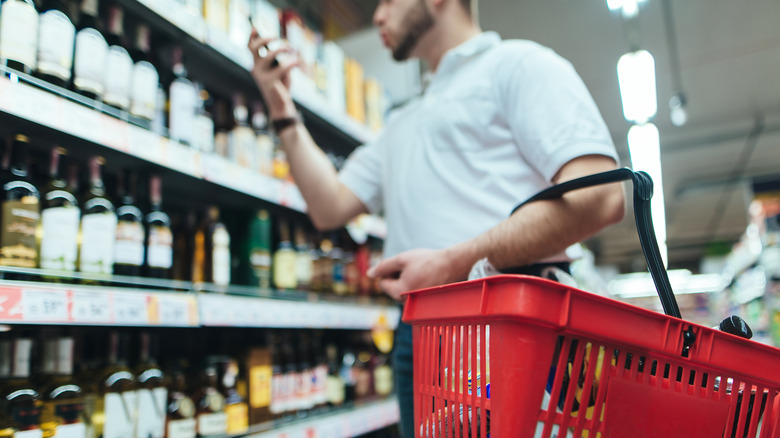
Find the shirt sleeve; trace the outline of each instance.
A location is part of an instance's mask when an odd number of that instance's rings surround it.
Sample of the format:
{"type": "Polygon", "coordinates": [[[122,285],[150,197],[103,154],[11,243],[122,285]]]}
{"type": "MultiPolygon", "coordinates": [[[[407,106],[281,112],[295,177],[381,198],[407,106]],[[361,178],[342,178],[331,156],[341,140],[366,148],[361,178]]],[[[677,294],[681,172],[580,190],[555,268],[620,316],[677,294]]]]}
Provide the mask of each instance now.
{"type": "Polygon", "coordinates": [[[512,60],[502,69],[499,84],[508,123],[522,156],[549,183],[560,168],[573,159],[585,155],[604,155],[619,161],[607,126],[585,85],[570,63],[549,49],[541,46],[523,56],[513,54],[509,45],[509,52],[504,59],[512,60]]]}
{"type": "Polygon", "coordinates": [[[364,205],[370,213],[377,214],[381,212],[383,204],[382,179],[382,149],[379,141],[356,148],[349,156],[339,174],[339,179],[364,205]]]}

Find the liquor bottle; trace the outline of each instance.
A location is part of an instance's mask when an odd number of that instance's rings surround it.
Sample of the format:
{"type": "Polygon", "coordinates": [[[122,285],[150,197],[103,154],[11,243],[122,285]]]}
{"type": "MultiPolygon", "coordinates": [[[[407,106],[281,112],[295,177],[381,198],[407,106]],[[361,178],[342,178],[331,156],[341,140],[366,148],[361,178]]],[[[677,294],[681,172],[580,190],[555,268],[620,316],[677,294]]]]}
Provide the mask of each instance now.
{"type": "Polygon", "coordinates": [[[43,192],[43,202],[41,214],[41,224],[42,232],[40,250],[40,263],[42,268],[70,272],[75,271],[78,252],[78,240],[80,213],[75,195],[70,189],[67,182],[61,177],[62,158],[66,153],[63,148],[55,147],[51,152],[49,175],[50,179],[43,192]]]}
{"type": "Polygon", "coordinates": [[[250,224],[249,237],[249,258],[251,266],[252,283],[258,285],[262,289],[268,289],[271,285],[271,221],[270,216],[267,210],[259,210],[250,224]]]}
{"type": "Polygon", "coordinates": [[[311,289],[311,285],[313,272],[313,263],[310,245],[303,227],[300,224],[295,227],[295,233],[296,273],[297,288],[301,290],[307,290],[311,289]]]}
{"type": "Polygon", "coordinates": [[[18,134],[10,144],[4,158],[5,175],[3,179],[2,202],[2,228],[0,232],[0,265],[28,268],[36,267],[38,253],[37,249],[36,232],[40,218],[38,189],[30,182],[28,172],[29,137],[18,134]]]}
{"type": "Polygon", "coordinates": [[[98,0],[81,0],[80,14],[76,28],[75,48],[73,66],[73,82],[74,90],[91,99],[101,99],[105,91],[104,83],[106,60],[108,52],[108,45],[104,37],[97,28],[98,6],[98,0]]]}
{"type": "Polygon", "coordinates": [[[137,175],[133,172],[128,171],[118,173],[117,197],[121,204],[117,209],[117,222],[114,258],[114,275],[140,276],[144,258],[145,248],[144,243],[145,233],[143,221],[143,214],[136,204],[137,175]]]}
{"type": "Polygon", "coordinates": [[[224,224],[219,221],[219,208],[212,206],[208,210],[205,224],[201,228],[196,234],[195,263],[193,281],[201,281],[213,283],[219,286],[226,286],[230,284],[231,268],[230,236],[224,224]]]}
{"type": "Polygon", "coordinates": [[[197,231],[197,219],[196,215],[193,211],[189,211],[175,226],[173,266],[172,271],[172,278],[176,280],[189,281],[193,281],[193,271],[195,247],[195,235],[197,231]]]}
{"type": "Polygon", "coordinates": [[[256,146],[256,138],[253,129],[249,124],[248,111],[244,97],[240,94],[235,94],[233,100],[233,117],[236,124],[230,134],[230,148],[231,154],[230,159],[245,168],[254,169],[257,167],[256,146]]]}
{"type": "Polygon", "coordinates": [[[270,332],[266,331],[257,336],[259,339],[259,344],[251,347],[248,351],[246,357],[246,363],[250,424],[257,424],[266,422],[272,419],[270,408],[272,397],[272,385],[274,364],[272,352],[269,341],[270,339],[270,332]]]}
{"type": "Polygon", "coordinates": [[[297,371],[295,389],[295,398],[297,402],[297,417],[306,417],[310,410],[314,408],[314,400],[313,387],[315,375],[315,369],[311,354],[311,338],[307,332],[299,330],[297,338],[297,371]]]}
{"type": "Polygon", "coordinates": [[[225,398],[219,391],[217,387],[217,370],[214,364],[207,363],[200,376],[200,386],[193,397],[197,408],[197,425],[198,435],[202,437],[224,435],[227,431],[227,416],[225,412],[225,398]]]}
{"type": "Polygon", "coordinates": [[[274,145],[273,138],[268,129],[268,120],[263,105],[259,101],[253,103],[252,126],[255,132],[256,139],[257,171],[263,175],[269,176],[273,176],[273,163],[274,145]]]}
{"type": "Polygon", "coordinates": [[[162,194],[161,179],[159,175],[153,175],[150,179],[150,195],[151,211],[146,215],[147,237],[146,265],[148,276],[156,278],[169,278],[171,269],[173,264],[173,237],[171,229],[171,222],[169,216],[162,209],[162,194]]]}
{"type": "Polygon", "coordinates": [[[340,241],[337,234],[334,232],[331,236],[331,240],[333,243],[333,248],[330,253],[330,257],[332,262],[332,292],[338,295],[346,295],[348,291],[345,276],[345,253],[341,246],[340,241]]]}
{"type": "Polygon", "coordinates": [[[345,402],[351,402],[355,401],[356,397],[357,374],[356,366],[357,358],[351,346],[346,346],[342,352],[342,359],[341,366],[339,371],[340,375],[344,382],[345,388],[345,402]]]}
{"type": "Polygon", "coordinates": [[[249,417],[248,406],[245,400],[239,393],[237,389],[237,384],[239,377],[239,367],[238,363],[235,359],[225,356],[221,356],[212,359],[213,362],[217,369],[218,387],[225,400],[225,410],[227,426],[227,434],[232,435],[247,433],[249,417]]]}
{"type": "Polygon", "coordinates": [[[172,70],[174,78],[169,87],[169,131],[171,139],[175,140],[188,145],[192,143],[192,135],[195,125],[195,114],[198,96],[194,85],[187,77],[187,71],[183,62],[183,49],[179,46],[175,46],[172,51],[172,70]]]}
{"type": "Polygon", "coordinates": [[[132,70],[130,105],[130,114],[151,121],[155,118],[157,110],[157,95],[159,83],[159,73],[153,62],[151,52],[151,32],[149,26],[144,23],[137,23],[135,31],[135,44],[130,55],[135,63],[132,70]]]}
{"type": "Polygon", "coordinates": [[[159,341],[157,336],[145,331],[139,335],[140,347],[139,363],[135,368],[137,400],[137,420],[135,428],[135,438],[163,438],[165,434],[166,411],[166,405],[168,398],[168,390],[164,383],[165,375],[159,367],[155,358],[158,352],[159,341]]]}
{"type": "Polygon", "coordinates": [[[108,10],[106,40],[109,47],[106,57],[104,84],[105,89],[103,101],[107,104],[122,110],[128,110],[130,105],[130,90],[134,63],[126,48],[128,46],[124,31],[124,12],[121,6],[114,4],[110,4],[108,10]]]}
{"type": "Polygon", "coordinates": [[[3,407],[3,413],[13,421],[16,431],[15,435],[30,438],[41,437],[40,425],[40,399],[39,394],[30,381],[30,365],[33,346],[33,339],[24,336],[20,336],[12,341],[11,366],[11,373],[0,391],[0,403],[3,407]]]}
{"type": "Polygon", "coordinates": [[[135,376],[127,366],[128,334],[112,331],[109,335],[109,351],[105,365],[97,378],[95,411],[91,415],[91,425],[94,437],[111,438],[132,438],[136,416],[137,397],[135,376]]]}
{"type": "Polygon", "coordinates": [[[273,257],[273,276],[274,286],[279,289],[295,289],[297,285],[296,272],[296,254],[290,239],[290,232],[288,223],[283,220],[279,220],[279,243],[273,257]]]}
{"type": "Polygon", "coordinates": [[[274,419],[278,419],[283,415],[286,404],[286,394],[284,370],[286,362],[281,342],[281,336],[279,332],[275,332],[271,335],[272,345],[271,388],[271,399],[269,407],[270,416],[274,419]]]}
{"type": "Polygon", "coordinates": [[[90,180],[90,186],[85,199],[82,204],[83,208],[81,223],[81,245],[79,257],[79,268],[81,272],[112,275],[114,260],[114,243],[116,239],[117,218],[114,206],[105,196],[105,190],[101,174],[101,166],[104,159],[95,156],[89,160],[90,180]]]}
{"type": "MultiPolygon", "coordinates": [[[[0,333],[0,388],[2,388],[9,379],[11,374],[11,368],[12,359],[11,355],[12,349],[12,343],[9,337],[9,332],[0,333]]],[[[16,430],[15,423],[10,415],[6,413],[0,402],[0,436],[7,438],[12,438],[16,430]]]]}
{"type": "Polygon", "coordinates": [[[30,74],[36,69],[37,61],[37,49],[39,18],[33,0],[7,0],[2,2],[0,13],[0,64],[30,74]]]}
{"type": "Polygon", "coordinates": [[[195,438],[197,434],[196,407],[193,401],[187,394],[186,370],[187,366],[185,361],[180,361],[175,366],[171,374],[171,383],[168,395],[167,406],[166,427],[165,425],[166,438],[195,438]]]}
{"type": "Polygon", "coordinates": [[[233,121],[229,110],[229,106],[226,100],[222,99],[216,99],[213,106],[214,126],[215,131],[214,138],[214,153],[229,160],[231,154],[230,147],[230,133],[233,127],[233,121]]]}
{"type": "Polygon", "coordinates": [[[332,293],[333,275],[333,262],[331,258],[331,252],[333,249],[333,245],[329,237],[323,236],[320,240],[319,248],[317,250],[317,255],[313,263],[313,272],[312,287],[315,291],[325,293],[332,293]]]}
{"type": "Polygon", "coordinates": [[[66,87],[70,82],[72,74],[73,58],[73,50],[75,42],[75,27],[68,16],[67,0],[43,0],[39,20],[39,27],[37,61],[37,74],[41,79],[61,87],[66,87]]]}
{"type": "Polygon", "coordinates": [[[192,146],[197,150],[207,153],[213,153],[215,147],[214,140],[214,122],[211,115],[206,109],[207,102],[211,99],[209,93],[200,85],[196,84],[198,98],[196,103],[195,128],[196,133],[193,137],[193,142],[192,146]]]}
{"type": "Polygon", "coordinates": [[[82,420],[84,409],[84,402],[82,389],[73,377],[74,353],[74,337],[65,336],[46,340],[43,353],[44,371],[47,375],[41,391],[42,404],[40,422],[44,437],[63,436],[77,438],[84,438],[86,434],[86,427],[82,420]]]}
{"type": "Polygon", "coordinates": [[[338,355],[338,349],[336,345],[329,343],[326,347],[326,355],[328,366],[328,373],[326,383],[326,394],[327,404],[332,407],[337,407],[343,405],[346,397],[346,388],[345,381],[340,373],[341,365],[338,355]]]}
{"type": "Polygon", "coordinates": [[[368,331],[355,336],[360,339],[355,343],[358,347],[355,362],[353,366],[354,371],[353,373],[355,380],[355,397],[357,400],[364,399],[372,395],[374,390],[373,371],[373,358],[371,345],[365,337],[371,335],[368,331]]]}
{"type": "Polygon", "coordinates": [[[325,408],[328,400],[327,395],[328,363],[325,347],[322,338],[322,333],[319,331],[313,331],[312,350],[313,363],[315,364],[314,371],[313,400],[315,409],[325,408]]]}

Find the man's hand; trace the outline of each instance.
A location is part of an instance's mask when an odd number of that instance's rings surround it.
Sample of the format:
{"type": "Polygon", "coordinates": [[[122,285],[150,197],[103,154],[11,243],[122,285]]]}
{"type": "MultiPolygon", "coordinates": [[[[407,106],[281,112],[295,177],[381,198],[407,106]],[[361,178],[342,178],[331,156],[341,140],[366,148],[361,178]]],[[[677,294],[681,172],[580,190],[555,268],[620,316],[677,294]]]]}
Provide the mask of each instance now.
{"type": "Polygon", "coordinates": [[[369,277],[379,278],[382,289],[393,298],[400,301],[402,293],[409,291],[450,283],[461,279],[459,274],[454,273],[449,250],[416,249],[402,253],[382,261],[368,272],[369,277]]]}
{"type": "Polygon", "coordinates": [[[297,59],[292,62],[274,65],[274,61],[280,54],[291,52],[290,46],[285,46],[275,50],[269,50],[261,56],[261,49],[267,48],[269,44],[276,40],[275,38],[261,38],[257,31],[253,29],[248,42],[248,47],[254,58],[254,63],[251,73],[263,96],[269,111],[269,116],[272,120],[296,116],[296,109],[290,91],[290,73],[293,68],[298,67],[300,63],[297,59]]]}

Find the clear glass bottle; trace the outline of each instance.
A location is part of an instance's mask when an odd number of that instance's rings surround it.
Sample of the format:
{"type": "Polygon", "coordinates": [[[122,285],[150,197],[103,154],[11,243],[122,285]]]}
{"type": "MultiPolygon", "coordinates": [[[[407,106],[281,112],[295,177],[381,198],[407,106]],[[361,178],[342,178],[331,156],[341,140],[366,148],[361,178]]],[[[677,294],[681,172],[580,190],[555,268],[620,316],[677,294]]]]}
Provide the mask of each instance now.
{"type": "Polygon", "coordinates": [[[37,61],[37,76],[46,81],[61,87],[68,87],[72,76],[73,56],[73,50],[75,42],[75,27],[68,16],[68,6],[66,0],[43,0],[39,20],[39,27],[37,61]]]}
{"type": "Polygon", "coordinates": [[[98,0],[81,0],[79,17],[76,28],[75,47],[73,65],[73,88],[79,93],[89,98],[98,100],[102,98],[105,89],[104,84],[105,68],[108,51],[108,45],[103,35],[98,28],[98,0]]]}
{"type": "Polygon", "coordinates": [[[49,181],[43,191],[42,198],[41,224],[42,232],[40,250],[40,264],[42,268],[70,272],[75,271],[78,254],[78,241],[80,214],[77,200],[61,173],[62,163],[65,152],[64,148],[54,147],[51,152],[49,175],[49,181]]]}
{"type": "Polygon", "coordinates": [[[59,437],[84,438],[86,434],[86,426],[83,421],[84,405],[83,393],[82,389],[73,376],[74,354],[74,338],[69,336],[52,338],[46,341],[50,348],[44,348],[44,364],[51,363],[52,365],[41,391],[42,406],[40,420],[44,438],[59,437]]]}
{"type": "Polygon", "coordinates": [[[139,337],[140,346],[139,363],[135,368],[137,400],[137,421],[135,427],[135,438],[163,438],[165,434],[165,427],[167,411],[168,390],[165,384],[165,375],[158,365],[157,360],[159,349],[159,337],[147,331],[142,331],[139,337]]]}
{"type": "Polygon", "coordinates": [[[187,71],[183,62],[184,56],[183,49],[179,46],[175,46],[172,51],[173,79],[169,87],[169,130],[170,138],[185,144],[190,145],[193,141],[192,134],[195,128],[195,115],[198,97],[196,88],[193,84],[187,77],[187,71]]]}
{"type": "Polygon", "coordinates": [[[128,45],[124,30],[124,9],[116,3],[110,3],[107,9],[107,21],[106,41],[109,46],[106,56],[104,79],[104,92],[103,101],[107,104],[122,110],[128,110],[130,106],[130,96],[134,63],[128,51],[128,45]]]}
{"type": "Polygon", "coordinates": [[[157,109],[157,93],[160,80],[158,70],[153,61],[151,51],[151,32],[149,26],[145,23],[137,23],[135,30],[135,43],[130,55],[135,63],[132,70],[130,108],[130,113],[135,116],[150,121],[154,120],[157,109]]]}
{"type": "Polygon", "coordinates": [[[296,253],[291,243],[289,224],[283,220],[279,220],[279,241],[273,257],[273,278],[274,286],[279,289],[295,289],[297,285],[296,270],[296,253]]]}
{"type": "Polygon", "coordinates": [[[106,362],[97,379],[95,411],[91,414],[91,424],[94,429],[94,436],[105,438],[125,438],[132,437],[136,418],[137,397],[135,376],[127,366],[128,334],[112,331],[109,335],[109,346],[106,362]]]}
{"type": "Polygon", "coordinates": [[[113,271],[114,259],[114,243],[116,239],[117,217],[114,206],[106,196],[105,189],[101,173],[101,166],[104,160],[100,157],[92,157],[89,162],[90,180],[90,186],[82,206],[81,233],[81,244],[79,256],[79,268],[81,272],[111,275],[113,271]]]}
{"type": "Polygon", "coordinates": [[[37,66],[37,54],[39,17],[34,2],[30,0],[4,0],[0,6],[0,64],[10,67],[31,75],[37,66]]]}
{"type": "Polygon", "coordinates": [[[117,187],[117,197],[121,205],[117,209],[117,221],[114,262],[114,275],[139,276],[144,259],[145,251],[144,241],[145,233],[143,218],[143,213],[137,205],[137,174],[130,171],[119,172],[117,187]]]}
{"type": "Polygon", "coordinates": [[[146,215],[147,240],[146,263],[147,275],[154,278],[170,278],[171,270],[173,263],[173,237],[170,217],[162,210],[162,183],[159,175],[152,175],[149,183],[151,211],[146,215]]]}

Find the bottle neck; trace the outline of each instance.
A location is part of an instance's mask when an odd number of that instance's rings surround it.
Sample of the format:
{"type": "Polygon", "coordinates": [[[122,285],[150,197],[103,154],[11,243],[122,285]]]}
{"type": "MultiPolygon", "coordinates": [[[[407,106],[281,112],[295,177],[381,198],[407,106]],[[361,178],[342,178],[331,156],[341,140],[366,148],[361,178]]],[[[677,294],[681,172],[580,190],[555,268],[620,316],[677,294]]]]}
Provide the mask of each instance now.
{"type": "Polygon", "coordinates": [[[60,167],[62,162],[60,152],[56,147],[52,151],[51,155],[49,173],[51,180],[55,180],[59,179],[61,174],[60,171],[61,171],[60,167]]]}
{"type": "Polygon", "coordinates": [[[160,211],[162,207],[162,195],[161,180],[159,176],[152,176],[150,179],[150,202],[152,211],[160,211]]]}
{"type": "Polygon", "coordinates": [[[95,157],[90,160],[90,189],[94,194],[102,196],[104,193],[104,186],[101,174],[101,167],[100,160],[95,157]]]}
{"type": "Polygon", "coordinates": [[[14,142],[11,152],[10,166],[9,170],[11,174],[18,178],[25,179],[28,175],[28,161],[29,155],[26,143],[18,142],[14,142]]]}
{"type": "Polygon", "coordinates": [[[117,38],[121,38],[124,34],[123,23],[124,17],[124,13],[121,7],[117,5],[113,5],[109,7],[108,14],[108,34],[117,38]]]}
{"type": "Polygon", "coordinates": [[[31,352],[33,343],[33,339],[23,338],[15,340],[11,376],[12,378],[23,379],[29,378],[30,372],[30,368],[31,352]]]}
{"type": "Polygon", "coordinates": [[[82,0],[81,5],[80,12],[79,21],[78,25],[79,29],[90,28],[94,28],[97,26],[98,6],[98,0],[82,0]]]}

